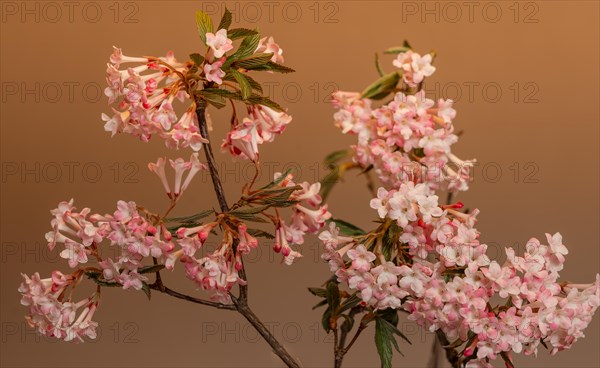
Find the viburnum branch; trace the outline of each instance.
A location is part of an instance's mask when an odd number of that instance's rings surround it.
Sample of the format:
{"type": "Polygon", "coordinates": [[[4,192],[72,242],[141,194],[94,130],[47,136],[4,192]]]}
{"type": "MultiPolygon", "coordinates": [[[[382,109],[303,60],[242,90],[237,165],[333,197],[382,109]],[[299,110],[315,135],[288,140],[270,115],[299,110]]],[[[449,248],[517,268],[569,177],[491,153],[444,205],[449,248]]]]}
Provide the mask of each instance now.
{"type": "Polygon", "coordinates": [[[230,310],[237,310],[235,304],[227,304],[216,302],[206,300],[197,298],[177,292],[165,286],[161,283],[154,283],[149,285],[150,289],[158,291],[179,299],[185,300],[190,302],[212,307],[219,309],[230,310]]]}
{"type": "MultiPolygon", "coordinates": [[[[248,287],[244,264],[242,258],[242,265],[239,271],[240,278],[246,283],[239,285],[240,294],[239,297],[231,296],[235,309],[246,318],[246,319],[257,331],[286,365],[293,368],[300,367],[295,360],[277,340],[268,329],[249,307],[248,302],[248,287]]],[[[229,209],[215,162],[210,142],[203,144],[206,158],[213,184],[214,190],[217,196],[221,210],[228,213],[229,209]]],[[[197,101],[196,112],[201,135],[209,140],[209,134],[205,114],[206,105],[201,101],[197,101]]],[[[234,249],[236,248],[234,242],[234,249]]]]}

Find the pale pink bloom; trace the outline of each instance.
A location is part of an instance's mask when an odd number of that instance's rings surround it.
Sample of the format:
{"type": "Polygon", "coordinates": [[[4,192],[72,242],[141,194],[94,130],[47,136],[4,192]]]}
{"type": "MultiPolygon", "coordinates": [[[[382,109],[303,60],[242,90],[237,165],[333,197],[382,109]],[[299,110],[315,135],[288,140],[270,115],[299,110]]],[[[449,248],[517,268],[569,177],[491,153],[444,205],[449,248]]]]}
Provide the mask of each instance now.
{"type": "Polygon", "coordinates": [[[348,250],[347,255],[352,261],[352,268],[360,272],[368,272],[372,267],[371,263],[377,258],[375,254],[367,250],[363,244],[359,244],[356,248],[348,250]]]}
{"type": "Polygon", "coordinates": [[[258,161],[258,144],[262,143],[262,140],[259,135],[255,122],[247,117],[243,119],[241,124],[233,130],[228,133],[227,137],[222,146],[224,148],[228,148],[232,155],[237,156],[241,156],[249,159],[252,161],[258,161]]]}
{"type": "Polygon", "coordinates": [[[377,281],[377,284],[381,286],[385,284],[389,284],[393,285],[398,283],[398,275],[400,275],[401,269],[392,262],[386,261],[388,262],[384,262],[371,270],[371,272],[375,277],[377,281]]]}
{"type": "Polygon", "coordinates": [[[171,190],[167,179],[165,170],[166,164],[166,158],[160,156],[156,163],[149,163],[148,166],[149,170],[155,173],[159,177],[167,195],[171,198],[171,190]]]}
{"type": "Polygon", "coordinates": [[[551,250],[554,254],[563,256],[567,254],[568,254],[568,250],[566,246],[562,244],[562,236],[560,233],[556,233],[553,235],[546,233],[547,240],[551,250]]]}
{"type": "Polygon", "coordinates": [[[220,29],[214,34],[210,32],[206,34],[206,44],[213,50],[215,58],[220,58],[227,52],[233,49],[232,41],[227,36],[227,29],[220,29]]]}
{"type": "Polygon", "coordinates": [[[150,61],[146,58],[140,57],[131,57],[123,55],[121,49],[116,47],[117,46],[113,46],[113,53],[110,57],[110,62],[114,64],[117,68],[121,63],[132,63],[130,62],[144,63],[150,61]]]}
{"type": "Polygon", "coordinates": [[[78,243],[71,241],[67,241],[65,244],[65,249],[60,253],[60,257],[68,260],[68,263],[71,268],[75,268],[80,264],[87,263],[88,259],[87,255],[88,253],[83,244],[78,243]]]}
{"type": "Polygon", "coordinates": [[[143,282],[148,281],[147,277],[138,273],[137,271],[130,271],[126,273],[124,271],[120,277],[122,283],[125,290],[132,288],[136,290],[141,290],[143,286],[143,282]]]}
{"type": "Polygon", "coordinates": [[[103,279],[110,282],[114,281],[120,283],[119,279],[120,275],[120,269],[119,271],[120,265],[114,262],[111,258],[107,258],[99,263],[99,264],[103,270],[103,279]]]}
{"type": "Polygon", "coordinates": [[[445,99],[439,99],[437,105],[438,110],[437,112],[437,116],[439,116],[446,123],[451,123],[452,121],[456,116],[456,110],[452,108],[453,104],[453,100],[449,99],[443,100],[445,99]]]}
{"type": "Polygon", "coordinates": [[[208,237],[211,231],[216,227],[218,223],[214,222],[205,224],[194,227],[183,227],[179,228],[176,232],[177,235],[180,239],[188,237],[192,235],[196,235],[201,242],[204,242],[208,237]]]}
{"type": "Polygon", "coordinates": [[[444,211],[438,206],[438,196],[432,195],[433,196],[423,197],[417,201],[419,205],[419,211],[420,211],[424,221],[428,224],[430,222],[432,217],[440,217],[444,211]]]}
{"type": "Polygon", "coordinates": [[[276,42],[275,44],[273,37],[265,37],[260,40],[258,47],[255,52],[258,53],[274,53],[270,61],[277,63],[284,63],[283,51],[276,42]]]}
{"type": "Polygon", "coordinates": [[[177,121],[177,117],[173,109],[171,102],[167,100],[164,100],[156,111],[152,116],[153,121],[159,125],[165,130],[170,130],[172,125],[177,121]]]}
{"type": "Polygon", "coordinates": [[[197,173],[203,170],[207,170],[207,166],[199,161],[197,151],[190,156],[190,161],[191,166],[190,170],[187,175],[186,178],[181,187],[181,192],[185,191],[197,173]]]}
{"type": "Polygon", "coordinates": [[[405,81],[409,86],[414,87],[423,81],[424,77],[429,77],[435,72],[436,68],[431,65],[432,59],[431,53],[423,56],[422,56],[417,53],[410,51],[399,54],[397,58],[393,61],[393,65],[403,70],[403,77],[405,81]]]}
{"type": "Polygon", "coordinates": [[[217,83],[218,85],[222,85],[222,79],[226,74],[221,68],[225,61],[225,58],[221,58],[210,64],[206,63],[204,66],[204,70],[205,76],[207,81],[217,83]]]}
{"type": "MultiPolygon", "coordinates": [[[[375,198],[370,201],[370,208],[377,210],[378,214],[380,218],[385,218],[388,212],[389,207],[388,206],[388,201],[391,195],[385,188],[379,186],[377,193],[377,198],[375,198]]],[[[391,194],[393,195],[393,191],[391,194]]]]}
{"type": "Polygon", "coordinates": [[[419,83],[426,77],[432,76],[436,69],[435,67],[431,65],[432,59],[431,54],[427,54],[423,56],[418,55],[420,54],[413,53],[411,65],[413,74],[413,80],[415,83],[419,83]]]}
{"type": "Polygon", "coordinates": [[[183,178],[184,173],[192,167],[191,162],[188,162],[181,158],[177,158],[176,160],[169,160],[172,168],[175,170],[175,181],[173,193],[174,193],[175,197],[179,196],[181,192],[181,186],[183,178]]]}
{"type": "Polygon", "coordinates": [[[238,227],[238,237],[239,235],[238,251],[244,254],[249,254],[250,250],[258,246],[258,240],[252,236],[247,232],[248,228],[245,224],[239,224],[238,227]]]}

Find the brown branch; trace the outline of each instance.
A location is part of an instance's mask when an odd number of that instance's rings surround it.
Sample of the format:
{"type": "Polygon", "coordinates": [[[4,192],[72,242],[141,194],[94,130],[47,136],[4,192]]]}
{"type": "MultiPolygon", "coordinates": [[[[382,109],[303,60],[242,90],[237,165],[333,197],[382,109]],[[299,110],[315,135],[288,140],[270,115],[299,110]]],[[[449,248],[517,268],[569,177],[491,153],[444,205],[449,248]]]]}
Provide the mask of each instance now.
{"type": "MultiPolygon", "coordinates": [[[[242,260],[242,267],[239,273],[240,278],[244,281],[244,285],[239,285],[240,295],[236,298],[233,294],[231,296],[235,309],[246,318],[246,319],[257,331],[271,347],[276,355],[290,368],[299,368],[300,366],[271,333],[264,324],[253,312],[248,305],[248,294],[247,279],[244,266],[242,260]]],[[[214,189],[222,212],[230,211],[227,203],[221,181],[219,177],[218,171],[215,165],[215,161],[210,142],[203,144],[206,158],[213,184],[214,189]]],[[[209,134],[205,114],[206,106],[206,102],[202,100],[196,100],[196,112],[200,133],[203,137],[209,140],[209,134]]],[[[238,243],[234,240],[233,246],[234,252],[238,243]]]]}
{"type": "Polygon", "coordinates": [[[191,296],[180,293],[169,288],[161,284],[154,283],[149,285],[151,289],[156,290],[174,297],[191,302],[220,309],[229,310],[236,310],[235,305],[231,304],[226,304],[195,298],[191,296]]]}

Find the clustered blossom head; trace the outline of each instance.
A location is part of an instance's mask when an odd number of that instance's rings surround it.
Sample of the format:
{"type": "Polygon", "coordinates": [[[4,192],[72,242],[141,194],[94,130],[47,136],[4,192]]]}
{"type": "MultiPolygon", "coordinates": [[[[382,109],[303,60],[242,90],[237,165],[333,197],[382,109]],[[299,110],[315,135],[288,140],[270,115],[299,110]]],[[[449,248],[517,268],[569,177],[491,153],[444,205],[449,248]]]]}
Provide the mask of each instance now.
{"type": "Polygon", "coordinates": [[[315,234],[324,226],[326,221],[331,218],[331,214],[328,210],[328,204],[321,205],[322,199],[319,194],[321,185],[318,183],[311,184],[307,182],[296,184],[293,180],[293,176],[289,174],[282,178],[282,173],[275,173],[275,180],[280,180],[280,187],[299,187],[299,189],[292,192],[288,199],[297,203],[292,206],[292,215],[288,224],[279,215],[277,211],[276,230],[276,240],[274,248],[275,252],[281,252],[284,257],[284,262],[289,265],[298,257],[302,256],[300,253],[292,249],[291,245],[299,245],[304,243],[304,236],[308,233],[315,234]]]}
{"type": "Polygon", "coordinates": [[[155,135],[164,140],[167,147],[174,149],[190,147],[195,151],[201,150],[202,143],[209,142],[200,135],[195,112],[195,102],[190,98],[182,77],[192,68],[190,63],[184,64],[177,62],[172,52],[161,58],[152,57],[146,58],[124,56],[119,48],[115,47],[107,69],[107,80],[108,86],[105,90],[105,94],[109,97],[109,104],[113,105],[113,116],[102,114],[102,118],[105,122],[105,130],[110,132],[114,135],[121,132],[131,134],[138,137],[145,142],[155,135]],[[175,99],[188,104],[186,110],[179,119],[174,109],[173,103],[175,99]],[[142,63],[137,66],[120,69],[123,63],[142,63]]]}
{"type": "Polygon", "coordinates": [[[462,161],[451,153],[451,147],[459,139],[453,132],[452,120],[456,114],[452,106],[452,101],[440,99],[437,103],[425,97],[423,90],[414,95],[407,95],[401,92],[396,93],[390,102],[377,108],[372,107],[373,101],[360,98],[360,93],[336,92],[333,96],[333,104],[339,110],[334,115],[335,123],[346,134],[354,134],[358,136],[358,143],[352,146],[354,153],[354,161],[365,168],[372,165],[379,179],[389,188],[396,188],[402,183],[410,180],[425,183],[435,189],[440,188],[442,183],[446,183],[446,188],[453,191],[468,189],[469,171],[472,166],[472,161],[462,161]]]}
{"type": "Polygon", "coordinates": [[[409,318],[432,331],[442,330],[451,342],[459,339],[466,344],[464,354],[485,363],[501,354],[519,353],[534,354],[541,343],[552,346],[552,353],[568,348],[580,337],[600,304],[600,274],[594,283],[581,285],[557,282],[568,252],[559,233],[547,236],[548,246],[534,238],[529,241],[524,256],[516,256],[513,249],[506,248],[507,260],[502,266],[486,256],[487,245],[479,243],[479,233],[474,227],[478,211],[468,214],[457,211],[463,204],[440,206],[436,195],[432,194],[425,185],[408,183],[396,190],[388,191],[380,187],[378,197],[372,200],[371,205],[384,221],[382,227],[397,227],[395,241],[387,257],[383,255],[381,238],[370,234],[354,237],[341,236],[334,224],[320,235],[326,250],[324,256],[339,281],[358,291],[363,303],[376,309],[401,308],[410,313],[409,318]],[[506,301],[491,307],[494,296],[502,298],[506,301]]]}
{"type": "Polygon", "coordinates": [[[460,353],[468,367],[492,367],[488,362],[500,356],[507,361],[512,361],[512,353],[536,354],[539,345],[550,346],[552,354],[571,347],[576,340],[582,337],[600,303],[600,274],[591,284],[575,284],[557,281],[568,251],[560,234],[546,234],[547,245],[534,238],[529,241],[522,256],[517,256],[512,248],[506,248],[507,260],[502,265],[487,256],[487,245],[479,242],[480,235],[475,227],[478,210],[467,213],[461,212],[462,203],[441,205],[435,190],[467,190],[471,162],[458,159],[449,148],[458,140],[453,131],[452,121],[456,114],[451,101],[440,99],[437,103],[425,98],[424,91],[418,91],[420,83],[434,72],[431,55],[422,56],[410,51],[400,54],[393,64],[401,69],[408,88],[395,94],[392,100],[377,108],[372,107],[373,102],[357,93],[338,92],[333,95],[333,104],[339,110],[334,114],[335,123],[343,132],[358,135],[358,142],[354,147],[354,161],[364,168],[373,167],[383,185],[369,204],[380,217],[380,227],[363,235],[343,236],[334,223],[319,235],[325,249],[323,256],[339,282],[356,291],[363,305],[375,310],[402,309],[410,313],[408,318],[431,331],[442,331],[455,348],[464,347],[460,353]],[[445,187],[440,186],[440,174],[450,179],[445,187]]]}
{"type": "Polygon", "coordinates": [[[92,320],[98,304],[96,293],[75,303],[72,299],[72,293],[67,293],[68,288],[72,290],[80,280],[83,273],[76,273],[69,275],[65,275],[58,271],[54,271],[51,278],[41,279],[37,272],[30,277],[22,273],[23,281],[18,290],[22,294],[21,304],[28,307],[27,321],[30,326],[36,328],[37,332],[44,336],[68,341],[81,342],[85,337],[93,339],[97,337],[96,329],[98,324],[92,320]]]}
{"type": "Polygon", "coordinates": [[[222,145],[222,149],[228,151],[233,157],[237,157],[257,162],[259,158],[258,145],[273,141],[276,135],[282,134],[286,127],[291,122],[292,117],[286,113],[281,111],[277,111],[269,107],[261,105],[254,105],[248,108],[248,116],[243,118],[242,122],[235,125],[227,135],[222,145]]]}
{"type": "Polygon", "coordinates": [[[436,68],[431,65],[433,58],[432,54],[427,54],[423,56],[413,51],[409,51],[401,53],[397,56],[396,60],[393,61],[393,65],[402,70],[402,76],[405,83],[411,87],[416,87],[423,81],[425,77],[430,77],[435,72],[436,68]]]}

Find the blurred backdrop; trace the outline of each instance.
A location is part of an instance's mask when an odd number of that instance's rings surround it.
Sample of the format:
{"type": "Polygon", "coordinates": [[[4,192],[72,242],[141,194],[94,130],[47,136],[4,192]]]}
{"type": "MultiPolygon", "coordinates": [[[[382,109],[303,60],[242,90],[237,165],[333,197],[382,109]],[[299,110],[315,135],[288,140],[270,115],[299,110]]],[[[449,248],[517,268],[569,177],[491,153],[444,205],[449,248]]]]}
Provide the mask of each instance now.
{"type": "MultiPolygon", "coordinates": [[[[218,19],[225,4],[234,12],[234,23],[272,35],[284,50],[285,64],[298,70],[294,75],[262,75],[270,96],[288,108],[295,120],[274,143],[261,147],[266,182],[273,172],[295,167],[301,180],[316,181],[327,172],[320,160],[327,154],[354,142],[333,126],[329,96],[335,89],[359,91],[376,78],[374,54],[408,39],[420,54],[435,49],[437,73],[425,83],[430,97],[454,98],[458,115],[454,126],[465,133],[453,148],[460,157],[479,159],[470,191],[457,198],[469,207],[481,209],[478,227],[493,257],[502,257],[504,246],[522,249],[529,238],[560,231],[570,250],[562,280],[592,282],[600,268],[599,233],[599,3],[595,1],[237,1],[2,1],[1,6],[1,160],[2,164],[1,217],[1,366],[44,367],[168,366],[237,367],[276,367],[282,365],[242,317],[235,313],[205,308],[155,293],[150,303],[142,293],[106,289],[97,317],[101,327],[98,340],[76,345],[45,340],[26,327],[17,289],[21,272],[47,274],[54,269],[68,270],[66,263],[45,247],[44,235],[50,228],[50,211],[60,201],[74,198],[77,208],[90,207],[99,213],[112,212],[118,199],[131,200],[160,212],[168,204],[160,183],[145,165],[159,156],[179,157],[157,140],[145,145],[131,136],[105,134],[100,114],[109,111],[103,91],[106,62],[115,44],[128,55],[162,55],[170,49],[182,60],[201,47],[194,20],[194,10],[202,9],[218,19]]],[[[310,311],[317,300],[306,291],[306,286],[317,286],[329,276],[327,265],[320,260],[320,246],[312,236],[301,249],[305,256],[291,268],[281,264],[268,241],[247,261],[251,306],[306,368],[332,366],[332,339],[320,328],[320,311],[310,311]]],[[[538,357],[516,357],[518,367],[599,367],[600,319],[598,315],[575,348],[552,357],[542,350],[538,357]]],[[[330,211],[365,228],[375,218],[362,178],[351,175],[331,195],[330,211]]],[[[434,335],[403,319],[399,327],[414,343],[400,345],[406,357],[394,356],[396,366],[426,367],[434,335]]],[[[217,205],[207,174],[195,180],[176,212],[182,215],[217,205]]],[[[229,200],[233,200],[254,171],[244,162],[232,163],[227,155],[216,154],[229,200]]],[[[346,367],[374,367],[379,365],[372,332],[363,335],[344,361],[346,367]]],[[[195,289],[179,269],[165,277],[168,286],[195,294],[195,289]]],[[[223,112],[213,112],[213,140],[218,144],[226,132],[229,117],[223,112]]],[[[384,55],[382,65],[390,71],[392,58],[384,55]]]]}

